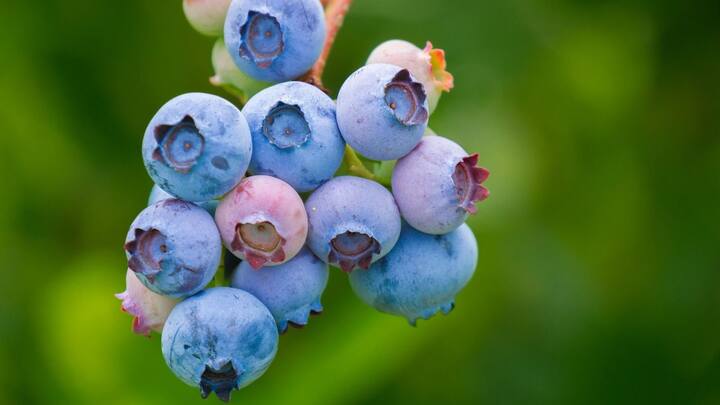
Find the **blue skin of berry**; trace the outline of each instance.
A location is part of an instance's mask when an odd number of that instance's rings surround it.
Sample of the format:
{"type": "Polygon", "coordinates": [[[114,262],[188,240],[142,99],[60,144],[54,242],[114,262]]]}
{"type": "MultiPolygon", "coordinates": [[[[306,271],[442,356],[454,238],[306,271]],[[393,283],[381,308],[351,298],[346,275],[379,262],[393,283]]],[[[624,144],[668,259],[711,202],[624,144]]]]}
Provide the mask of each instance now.
{"type": "Polygon", "coordinates": [[[270,312],[257,298],[242,290],[226,287],[218,287],[203,291],[179,303],[171,312],[165,324],[162,335],[162,352],[168,367],[186,384],[202,388],[203,396],[214,390],[220,398],[229,398],[230,390],[246,386],[258,378],[267,370],[275,356],[278,345],[278,335],[277,328],[270,312]],[[223,383],[202,378],[208,368],[217,371],[231,367],[237,376],[229,381],[225,378],[223,383]]]}
{"type": "Polygon", "coordinates": [[[134,270],[139,280],[152,291],[175,298],[185,297],[200,291],[213,279],[220,261],[222,246],[220,236],[212,216],[197,205],[177,199],[166,199],[158,202],[144,209],[132,223],[127,234],[125,248],[130,268],[134,270]],[[130,265],[133,261],[140,264],[137,266],[130,265]]]}
{"type": "Polygon", "coordinates": [[[327,284],[329,271],[328,266],[314,255],[306,246],[291,260],[278,266],[266,267],[259,271],[254,269],[246,262],[240,263],[233,275],[231,286],[248,292],[259,299],[271,312],[276,321],[279,332],[284,332],[290,322],[296,326],[303,326],[307,324],[310,313],[318,313],[322,312],[321,296],[327,284]]]}
{"type": "Polygon", "coordinates": [[[467,284],[474,272],[477,264],[478,252],[476,240],[470,228],[464,224],[454,231],[444,235],[433,235],[422,233],[403,222],[402,232],[398,242],[390,253],[372,265],[368,271],[356,271],[350,274],[350,282],[353,290],[364,302],[383,312],[404,317],[414,326],[418,318],[427,319],[440,311],[446,314],[450,312],[454,306],[455,295],[467,284]]]}
{"type": "Polygon", "coordinates": [[[427,126],[427,102],[423,93],[418,95],[422,101],[418,100],[414,103],[404,98],[401,91],[393,87],[387,87],[403,69],[394,65],[382,64],[372,64],[363,67],[353,73],[342,85],[337,98],[337,119],[340,130],[345,141],[360,154],[371,159],[380,160],[392,160],[400,158],[410,152],[420,140],[427,126]],[[413,123],[409,122],[405,123],[397,116],[403,116],[412,110],[425,111],[424,119],[420,116],[416,117],[419,122],[413,123]],[[390,104],[394,105],[395,109],[391,108],[390,104]]]}
{"type": "Polygon", "coordinates": [[[452,176],[456,166],[462,159],[468,155],[460,146],[448,139],[438,136],[426,136],[418,147],[406,156],[398,161],[392,176],[392,184],[393,194],[404,218],[410,225],[423,232],[435,234],[442,234],[450,232],[460,226],[468,217],[467,211],[460,207],[456,188],[452,176]]]}
{"type": "MultiPolygon", "coordinates": [[[[168,199],[177,198],[161,189],[158,185],[153,185],[150,193],[148,199],[148,206],[160,201],[168,199]]],[[[214,215],[216,209],[219,203],[219,200],[209,200],[211,201],[197,202],[195,204],[206,210],[210,215],[214,215]]]]}
{"type": "Polygon", "coordinates": [[[239,110],[231,103],[217,96],[201,93],[187,93],[171,100],[160,108],[147,127],[143,141],[143,157],[146,168],[153,181],[161,188],[170,194],[187,201],[202,202],[216,199],[229,191],[241,180],[247,169],[252,155],[252,143],[247,122],[239,110]]]}
{"type": "Polygon", "coordinates": [[[314,86],[301,82],[287,82],[272,86],[258,93],[249,100],[242,110],[249,124],[253,142],[253,154],[249,169],[250,173],[270,175],[284,180],[299,192],[305,192],[313,190],[332,177],[342,163],[345,145],[336,123],[334,102],[324,93],[314,86]]]}
{"type": "Polygon", "coordinates": [[[373,181],[352,176],[340,176],[332,179],[317,189],[308,199],[305,204],[309,222],[307,244],[316,256],[328,263],[331,243],[336,236],[345,232],[355,232],[365,234],[377,240],[380,246],[380,254],[374,254],[372,260],[375,261],[389,252],[396,243],[400,233],[401,221],[398,209],[389,191],[379,184],[373,181]]]}
{"type": "Polygon", "coordinates": [[[229,7],[224,30],[227,49],[240,70],[257,80],[273,82],[282,82],[295,79],[308,71],[319,57],[324,43],[326,32],[324,13],[319,0],[234,0],[229,7]]]}

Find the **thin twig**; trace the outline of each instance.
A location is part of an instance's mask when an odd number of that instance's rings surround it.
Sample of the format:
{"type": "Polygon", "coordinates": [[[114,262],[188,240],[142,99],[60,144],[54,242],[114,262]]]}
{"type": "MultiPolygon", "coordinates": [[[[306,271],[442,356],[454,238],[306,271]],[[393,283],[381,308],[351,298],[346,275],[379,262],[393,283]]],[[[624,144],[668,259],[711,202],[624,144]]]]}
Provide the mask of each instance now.
{"type": "Polygon", "coordinates": [[[326,26],[327,30],[325,42],[320,56],[313,67],[305,76],[304,80],[309,83],[314,85],[322,90],[326,91],[322,83],[322,77],[326,63],[336,37],[343,23],[345,17],[353,0],[321,0],[325,7],[326,26]]]}

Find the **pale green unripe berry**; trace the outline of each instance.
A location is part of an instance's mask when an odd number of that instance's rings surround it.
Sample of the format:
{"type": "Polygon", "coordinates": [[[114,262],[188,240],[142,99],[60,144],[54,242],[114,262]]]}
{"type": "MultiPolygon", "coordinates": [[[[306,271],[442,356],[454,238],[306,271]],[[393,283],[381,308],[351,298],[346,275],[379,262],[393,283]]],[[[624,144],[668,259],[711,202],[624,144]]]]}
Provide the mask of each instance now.
{"type": "Polygon", "coordinates": [[[270,85],[269,83],[261,82],[251,78],[241,71],[235,64],[227,50],[223,38],[219,38],[214,45],[212,52],[212,64],[215,72],[214,76],[210,78],[210,82],[214,85],[222,88],[236,96],[244,103],[256,93],[270,85]]]}
{"type": "Polygon", "coordinates": [[[225,19],[231,0],[183,0],[183,9],[186,17],[192,27],[203,35],[212,36],[221,36],[223,31],[225,19]]]}

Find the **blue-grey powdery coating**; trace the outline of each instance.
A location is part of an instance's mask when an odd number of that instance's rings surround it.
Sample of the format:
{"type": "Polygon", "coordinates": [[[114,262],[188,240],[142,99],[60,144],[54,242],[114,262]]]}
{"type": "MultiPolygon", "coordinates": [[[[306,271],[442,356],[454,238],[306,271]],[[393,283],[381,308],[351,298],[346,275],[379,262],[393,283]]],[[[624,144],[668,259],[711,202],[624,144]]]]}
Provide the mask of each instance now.
{"type": "Polygon", "coordinates": [[[248,385],[257,379],[267,370],[275,356],[278,345],[278,335],[277,328],[270,312],[260,301],[249,293],[241,290],[227,287],[218,287],[203,291],[181,302],[173,309],[164,326],[162,336],[162,352],[168,367],[186,384],[200,388],[203,399],[213,392],[221,399],[228,401],[231,391],[248,385]]]}
{"type": "Polygon", "coordinates": [[[351,176],[340,176],[332,179],[317,189],[305,203],[309,224],[307,243],[313,253],[325,262],[334,264],[349,272],[358,266],[366,270],[371,263],[388,253],[394,246],[400,234],[401,222],[399,211],[390,192],[378,183],[367,179],[351,176]]]}
{"type": "Polygon", "coordinates": [[[129,268],[134,271],[141,282],[154,292],[176,298],[189,296],[203,289],[213,278],[220,261],[222,245],[219,232],[211,215],[203,209],[192,203],[176,199],[166,199],[158,202],[144,209],[132,223],[126,237],[125,249],[129,268]]]}
{"type": "Polygon", "coordinates": [[[246,262],[240,263],[233,275],[231,286],[248,292],[257,298],[269,309],[276,321],[280,333],[284,332],[290,324],[298,327],[307,325],[310,313],[322,313],[321,296],[327,284],[328,278],[328,266],[314,255],[306,246],[292,260],[277,266],[263,268],[261,271],[255,270],[246,262]]]}
{"type": "Polygon", "coordinates": [[[224,30],[227,49],[240,70],[258,80],[273,82],[281,82],[295,79],[308,71],[319,57],[325,40],[326,31],[323,7],[318,0],[233,0],[227,14],[224,30]]]}
{"type": "Polygon", "coordinates": [[[252,174],[270,175],[284,180],[299,192],[311,191],[332,177],[342,162],[345,144],[336,123],[334,102],[324,93],[314,86],[301,82],[287,82],[272,86],[258,93],[249,100],[242,111],[248,122],[253,139],[253,154],[249,169],[252,174]]]}
{"type": "Polygon", "coordinates": [[[174,98],[161,107],[147,127],[143,141],[143,157],[146,168],[153,181],[165,191],[184,200],[202,202],[218,198],[228,192],[242,179],[250,162],[252,151],[252,142],[246,120],[238,109],[231,103],[217,96],[201,93],[188,93],[174,98]]]}
{"type": "Polygon", "coordinates": [[[414,80],[407,70],[390,64],[371,64],[358,69],[342,85],[337,98],[337,120],[342,136],[349,145],[365,157],[377,160],[392,160],[400,158],[412,150],[422,137],[428,122],[428,107],[425,92],[422,85],[414,80]]]}
{"type": "MultiPolygon", "coordinates": [[[[156,203],[162,200],[171,199],[176,197],[168,193],[155,184],[152,188],[148,198],[148,206],[156,203]]],[[[210,215],[214,215],[216,209],[219,203],[219,200],[208,200],[210,201],[199,202],[195,202],[195,204],[206,210],[210,215]]]]}
{"type": "Polygon", "coordinates": [[[392,186],[393,194],[403,217],[410,225],[423,232],[433,234],[442,234],[450,232],[460,226],[467,218],[469,213],[476,213],[475,203],[486,199],[489,193],[482,184],[490,173],[486,169],[477,166],[478,154],[469,155],[455,142],[440,136],[425,136],[413,151],[397,161],[392,176],[392,186]]]}
{"type": "Polygon", "coordinates": [[[439,311],[447,314],[454,308],[455,295],[468,283],[474,272],[477,264],[478,252],[476,240],[470,228],[464,224],[452,232],[444,235],[431,235],[420,232],[403,222],[402,232],[398,242],[390,253],[372,265],[369,271],[355,271],[350,276],[351,286],[357,295],[365,302],[380,311],[404,317],[414,326],[418,318],[427,319],[439,311]]]}

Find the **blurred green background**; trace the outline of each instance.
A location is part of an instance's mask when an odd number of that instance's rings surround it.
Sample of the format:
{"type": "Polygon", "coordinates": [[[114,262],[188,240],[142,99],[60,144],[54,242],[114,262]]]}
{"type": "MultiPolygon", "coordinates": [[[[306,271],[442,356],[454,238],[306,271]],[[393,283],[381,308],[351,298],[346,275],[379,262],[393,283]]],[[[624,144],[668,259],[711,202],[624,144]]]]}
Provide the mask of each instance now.
{"type": "MultiPolygon", "coordinates": [[[[434,130],[480,152],[482,164],[493,172],[487,184],[493,193],[471,220],[482,252],[475,278],[459,296],[454,313],[411,327],[403,320],[374,312],[354,297],[343,274],[334,270],[324,300],[326,311],[302,331],[292,330],[282,338],[278,358],[263,379],[233,396],[234,403],[267,404],[471,403],[476,404],[598,404],[720,403],[720,5],[715,1],[488,1],[356,0],[330,59],[325,84],[336,91],[349,73],[361,66],[372,48],[385,39],[403,38],[421,45],[428,39],[446,51],[457,88],[443,98],[430,123],[434,130]]],[[[130,320],[112,294],[124,289],[125,262],[121,246],[128,226],[145,203],[151,184],[141,162],[140,143],[145,126],[161,103],[188,90],[221,93],[209,86],[211,39],[196,34],[185,21],[179,1],[46,1],[4,2],[0,12],[0,404],[168,404],[201,403],[197,390],[178,382],[162,361],[157,334],[150,339],[131,335],[130,320]]]]}

